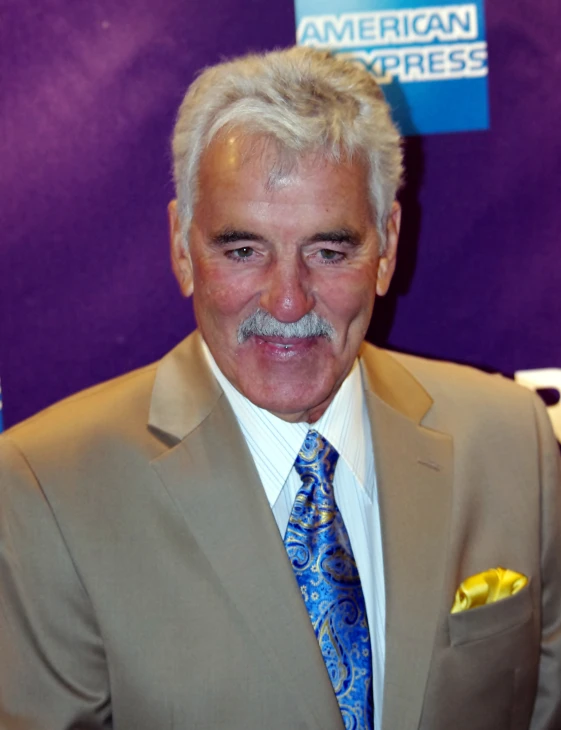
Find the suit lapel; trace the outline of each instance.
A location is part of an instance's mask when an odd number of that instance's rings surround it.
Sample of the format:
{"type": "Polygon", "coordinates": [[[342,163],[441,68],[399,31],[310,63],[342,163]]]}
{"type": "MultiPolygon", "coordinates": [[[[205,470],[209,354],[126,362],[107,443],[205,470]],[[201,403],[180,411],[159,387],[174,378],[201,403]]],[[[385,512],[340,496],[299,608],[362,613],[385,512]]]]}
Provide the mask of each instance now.
{"type": "Polygon", "coordinates": [[[179,351],[157,376],[151,415],[151,427],[181,440],[153,464],[170,495],[186,521],[190,532],[207,558],[211,570],[269,658],[271,666],[278,667],[279,682],[287,688],[295,707],[301,707],[302,727],[326,730],[343,730],[343,724],[318,645],[274,519],[247,446],[228,403],[208,371],[198,340],[189,343],[190,353],[179,351]],[[182,367],[181,379],[184,385],[186,378],[197,384],[195,395],[188,389],[189,403],[179,403],[184,387],[173,383],[182,367]],[[166,399],[171,399],[172,409],[164,407],[166,399]]]}
{"type": "Polygon", "coordinates": [[[386,594],[386,646],[383,721],[383,730],[413,730],[419,726],[426,683],[428,677],[441,601],[444,578],[450,514],[453,458],[451,437],[423,427],[422,420],[432,405],[431,399],[413,377],[394,359],[382,352],[371,352],[363,358],[368,406],[371,419],[382,529],[386,594]]]}

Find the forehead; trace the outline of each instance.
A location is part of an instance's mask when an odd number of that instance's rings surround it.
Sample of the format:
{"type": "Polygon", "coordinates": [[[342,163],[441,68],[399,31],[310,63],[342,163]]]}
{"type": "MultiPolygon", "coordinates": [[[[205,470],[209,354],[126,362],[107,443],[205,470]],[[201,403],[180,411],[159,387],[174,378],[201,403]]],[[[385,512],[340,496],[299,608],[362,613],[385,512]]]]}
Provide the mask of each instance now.
{"type": "Polygon", "coordinates": [[[340,215],[346,210],[347,217],[370,222],[372,218],[369,198],[367,165],[360,159],[343,159],[339,162],[333,161],[320,152],[309,152],[299,156],[283,153],[274,142],[257,135],[244,136],[233,132],[216,137],[202,155],[199,169],[198,190],[199,208],[218,210],[245,205],[268,206],[272,215],[271,207],[288,209],[295,214],[299,210],[316,208],[316,213],[340,215]]]}

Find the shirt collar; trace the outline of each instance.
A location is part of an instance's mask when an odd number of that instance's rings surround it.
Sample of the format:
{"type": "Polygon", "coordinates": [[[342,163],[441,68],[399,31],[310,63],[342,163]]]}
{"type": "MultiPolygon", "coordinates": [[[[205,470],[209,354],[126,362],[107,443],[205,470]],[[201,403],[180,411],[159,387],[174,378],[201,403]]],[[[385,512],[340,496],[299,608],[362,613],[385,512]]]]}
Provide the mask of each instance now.
{"type": "Polygon", "coordinates": [[[270,504],[274,505],[290,473],[308,430],[314,428],[335,447],[361,486],[371,499],[374,483],[374,468],[370,425],[364,396],[360,367],[357,359],[326,411],[316,423],[289,423],[252,403],[233,386],[218,367],[207,346],[203,340],[203,350],[213,374],[224,392],[234,412],[252,455],[270,504]]]}

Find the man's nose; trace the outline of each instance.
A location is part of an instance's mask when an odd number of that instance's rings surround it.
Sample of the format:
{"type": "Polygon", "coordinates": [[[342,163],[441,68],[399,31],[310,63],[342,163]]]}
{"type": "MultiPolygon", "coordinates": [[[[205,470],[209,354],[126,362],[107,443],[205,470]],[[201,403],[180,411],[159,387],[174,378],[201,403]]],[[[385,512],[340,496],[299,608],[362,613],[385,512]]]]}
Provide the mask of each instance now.
{"type": "Polygon", "coordinates": [[[313,309],[314,301],[311,291],[310,275],[302,261],[284,261],[275,263],[269,270],[266,285],[262,292],[260,300],[260,307],[282,322],[296,322],[313,309]]]}

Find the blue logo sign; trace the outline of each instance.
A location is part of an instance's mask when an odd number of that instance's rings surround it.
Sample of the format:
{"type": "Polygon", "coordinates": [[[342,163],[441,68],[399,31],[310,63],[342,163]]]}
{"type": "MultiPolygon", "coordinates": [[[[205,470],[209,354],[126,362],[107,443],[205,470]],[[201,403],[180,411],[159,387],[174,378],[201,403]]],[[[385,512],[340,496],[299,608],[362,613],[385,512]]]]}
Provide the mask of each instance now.
{"type": "Polygon", "coordinates": [[[382,87],[402,134],[409,135],[485,129],[489,126],[487,79],[488,72],[483,0],[462,4],[440,0],[438,5],[428,5],[425,0],[296,0],[297,44],[329,49],[361,64],[373,74],[382,87]]]}

